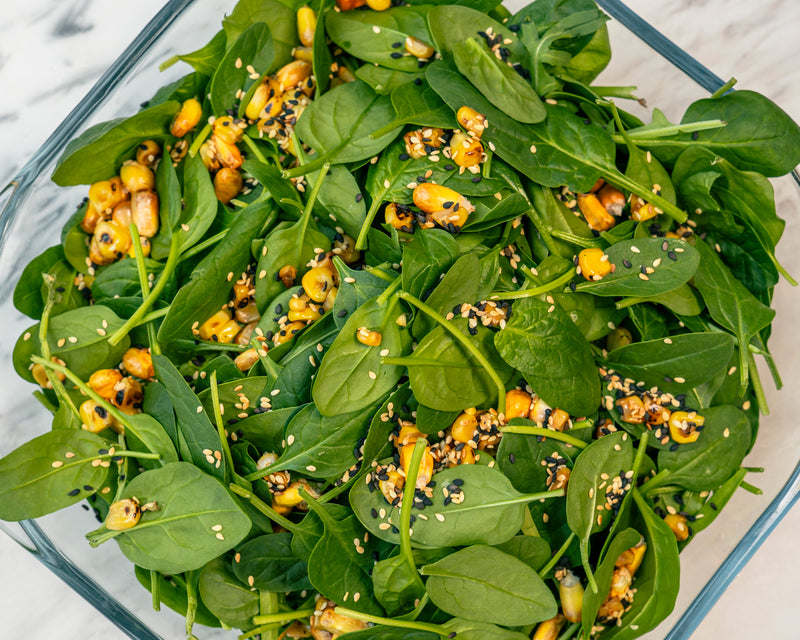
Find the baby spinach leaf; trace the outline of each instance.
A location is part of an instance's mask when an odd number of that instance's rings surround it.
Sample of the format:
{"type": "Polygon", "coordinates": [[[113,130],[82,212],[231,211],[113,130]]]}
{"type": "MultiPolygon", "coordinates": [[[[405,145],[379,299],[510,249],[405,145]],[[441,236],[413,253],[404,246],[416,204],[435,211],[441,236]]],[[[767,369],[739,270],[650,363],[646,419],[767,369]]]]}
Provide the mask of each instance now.
{"type": "Polygon", "coordinates": [[[235,430],[238,438],[250,442],[261,452],[269,452],[278,453],[281,448],[280,444],[283,437],[285,427],[293,414],[297,412],[297,407],[287,407],[262,413],[258,413],[237,422],[235,430]]]}
{"type": "Polygon", "coordinates": [[[260,590],[279,592],[299,591],[313,588],[308,580],[306,563],[297,557],[291,550],[292,533],[276,533],[263,535],[249,540],[237,548],[236,558],[232,566],[235,576],[243,583],[260,590]]]}
{"type": "Polygon", "coordinates": [[[426,583],[426,589],[433,603],[446,612],[463,618],[512,626],[528,625],[553,617],[557,611],[557,605],[551,592],[536,572],[523,562],[492,547],[477,545],[458,551],[435,563],[423,566],[420,573],[429,577],[426,583]]]}
{"type": "Polygon", "coordinates": [[[175,445],[167,432],[160,422],[152,416],[144,413],[139,413],[127,416],[128,426],[125,431],[129,445],[139,450],[148,450],[159,455],[161,459],[157,462],[152,460],[139,460],[140,466],[147,469],[159,467],[164,464],[178,461],[175,445]]]}
{"type": "Polygon", "coordinates": [[[494,35],[502,37],[504,41],[511,41],[505,45],[517,60],[524,60],[524,49],[517,39],[515,34],[504,25],[482,12],[470,2],[467,6],[459,6],[467,3],[459,3],[451,5],[432,7],[428,13],[428,23],[435,47],[442,57],[449,60],[453,58],[455,45],[468,39],[479,35],[481,31],[488,32],[490,28],[494,35]]]}
{"type": "Polygon", "coordinates": [[[746,414],[736,407],[728,405],[722,405],[702,410],[702,414],[705,419],[704,428],[696,442],[679,445],[676,451],[661,450],[658,455],[658,468],[668,470],[664,483],[676,484],[690,490],[701,491],[716,488],[729,478],[739,467],[751,444],[751,428],[746,414]]]}
{"type": "Polygon", "coordinates": [[[639,334],[639,340],[647,342],[659,340],[668,336],[667,319],[664,314],[653,305],[646,303],[639,303],[631,306],[627,307],[628,316],[633,326],[639,334]]]}
{"type": "Polygon", "coordinates": [[[414,124],[426,127],[439,127],[447,129],[452,129],[458,126],[453,112],[430,86],[426,81],[420,81],[419,83],[413,82],[396,87],[391,93],[391,102],[396,114],[395,125],[414,124]]]}
{"type": "Polygon", "coordinates": [[[328,45],[328,37],[325,25],[327,20],[327,15],[333,11],[334,4],[334,0],[321,0],[319,6],[317,14],[317,21],[313,36],[312,49],[312,57],[313,73],[317,82],[317,94],[320,95],[328,90],[332,74],[330,71],[333,58],[328,45]]]}
{"type": "Polygon", "coordinates": [[[122,532],[115,538],[125,556],[137,565],[163,573],[172,574],[197,569],[237,545],[250,531],[251,523],[222,484],[192,464],[184,462],[175,462],[158,469],[147,471],[133,478],[127,485],[123,494],[124,498],[137,497],[142,504],[157,502],[158,511],[145,511],[137,525],[122,532]]]}
{"type": "MultiPolygon", "coordinates": [[[[273,379],[269,376],[251,375],[244,378],[238,378],[219,383],[218,388],[219,403],[227,424],[232,424],[231,420],[240,420],[243,414],[254,415],[265,401],[265,397],[273,379]]],[[[198,399],[205,411],[208,416],[215,414],[210,385],[197,394],[198,399]]],[[[221,362],[226,363],[226,369],[231,363],[229,358],[222,356],[211,361],[205,370],[209,373],[213,370],[222,371],[218,366],[212,369],[211,365],[221,362]]],[[[236,373],[241,374],[237,367],[236,373]]],[[[218,380],[221,379],[218,372],[218,380]]],[[[196,384],[195,389],[199,389],[196,384]]]]}
{"type": "Polygon", "coordinates": [[[260,183],[272,197],[276,203],[285,213],[293,218],[297,218],[299,213],[303,210],[303,204],[297,191],[290,182],[283,179],[279,169],[271,164],[264,163],[254,158],[249,158],[243,162],[243,169],[260,183]]]}
{"type": "MultiPolygon", "coordinates": [[[[516,490],[527,493],[547,490],[548,471],[546,458],[563,458],[566,465],[570,468],[578,452],[576,448],[555,440],[549,439],[540,440],[539,438],[521,434],[505,433],[502,438],[496,454],[497,466],[511,482],[516,490]]],[[[534,422],[516,417],[509,424],[535,426],[534,422]]]]}
{"type": "Polygon", "coordinates": [[[374,91],[380,95],[390,95],[397,87],[407,86],[418,78],[423,80],[424,76],[424,71],[412,72],[400,71],[370,64],[364,64],[355,71],[356,78],[365,82],[372,87],[374,91]]]}
{"type": "Polygon", "coordinates": [[[457,634],[457,637],[462,640],[525,640],[528,636],[518,631],[513,631],[490,623],[453,618],[441,626],[445,629],[457,634]]]}
{"type": "Polygon", "coordinates": [[[252,624],[252,617],[260,613],[259,600],[259,595],[257,591],[253,591],[239,580],[233,572],[230,561],[223,556],[213,560],[204,566],[199,575],[198,588],[203,604],[224,624],[241,629],[248,629],[252,624]]]}
{"type": "MultiPolygon", "coordinates": [[[[187,586],[184,577],[180,575],[164,575],[156,572],[157,590],[160,602],[179,614],[185,617],[188,604],[187,586]]],[[[222,626],[220,621],[205,605],[202,599],[197,603],[195,614],[195,623],[216,628],[222,626]]],[[[151,571],[135,565],[135,575],[138,581],[146,590],[151,591],[152,587],[151,571]]]]}
{"type": "MultiPolygon", "coordinates": [[[[703,504],[700,510],[695,514],[696,518],[691,525],[693,536],[709,526],[716,518],[739,487],[747,474],[747,470],[743,468],[739,468],[734,474],[715,490],[711,494],[703,504]]],[[[693,538],[689,538],[686,542],[687,543],[693,538]]]]}
{"type": "Polygon", "coordinates": [[[338,272],[340,284],[332,311],[337,328],[343,327],[346,322],[346,318],[366,301],[379,295],[387,288],[388,284],[385,280],[373,274],[368,270],[351,270],[338,256],[333,259],[338,272]]]}
{"type": "Polygon", "coordinates": [[[678,334],[665,339],[633,343],[614,350],[609,353],[606,362],[608,366],[637,381],[645,381],[647,387],[657,386],[661,389],[675,393],[685,392],[707,381],[726,368],[734,348],[734,340],[729,334],[719,332],[678,334]],[[676,382],[677,377],[683,382],[676,382]]]}
{"type": "MultiPolygon", "coordinates": [[[[299,43],[296,24],[296,11],[276,0],[239,0],[234,7],[230,14],[225,17],[222,22],[230,47],[251,26],[258,23],[267,23],[274,47],[274,61],[271,69],[259,69],[260,72],[273,70],[293,60],[292,51],[299,43]]],[[[249,63],[243,58],[244,66],[249,63]]]]}
{"type": "Polygon", "coordinates": [[[676,193],[669,174],[662,164],[650,152],[646,153],[633,144],[628,144],[629,157],[625,172],[627,176],[641,184],[649,186],[654,189],[658,187],[659,194],[671,203],[676,203],[676,193]]]}
{"type": "Polygon", "coordinates": [[[98,463],[100,450],[108,451],[109,441],[82,429],[61,429],[45,433],[23,444],[0,460],[0,519],[14,521],[39,517],[77,503],[91,495],[101,487],[109,473],[109,468],[98,463]]]}
{"type": "Polygon", "coordinates": [[[417,573],[413,571],[404,556],[395,556],[375,563],[372,573],[372,578],[375,597],[390,616],[397,616],[414,609],[415,603],[425,595],[417,573]]]}
{"type": "Polygon", "coordinates": [[[459,256],[458,246],[452,235],[442,229],[428,229],[423,233],[414,234],[413,238],[403,246],[403,269],[402,274],[403,290],[417,297],[421,295],[436,282],[440,274],[452,266],[459,256]]]}
{"type": "Polygon", "coordinates": [[[551,550],[549,545],[543,538],[529,535],[517,535],[506,542],[495,546],[499,550],[524,562],[535,571],[541,570],[551,558],[551,550]]]}
{"type": "Polygon", "coordinates": [[[543,104],[534,90],[517,72],[500,60],[484,46],[472,37],[464,41],[454,44],[453,51],[456,64],[459,70],[486,98],[507,115],[523,123],[533,123],[543,121],[547,114],[543,104]]]}
{"type": "MultiPolygon", "coordinates": [[[[121,260],[107,266],[100,271],[92,284],[91,291],[95,302],[113,304],[112,300],[123,298],[141,298],[141,286],[139,279],[137,266],[135,260],[121,260]]],[[[146,257],[144,261],[146,271],[157,279],[163,270],[164,264],[146,257]]],[[[177,288],[177,282],[171,278],[158,299],[168,304],[175,295],[177,288]]]]}
{"type": "Polygon", "coordinates": [[[505,328],[494,335],[494,343],[502,358],[511,366],[520,371],[537,394],[552,406],[560,408],[575,416],[589,415],[597,409],[600,400],[599,389],[599,374],[594,366],[590,345],[569,317],[559,308],[547,302],[531,298],[514,306],[514,312],[505,328]]]}
{"type": "Polygon", "coordinates": [[[160,65],[160,70],[164,70],[173,64],[178,61],[182,61],[190,65],[198,72],[210,77],[214,74],[221,58],[224,54],[227,46],[227,37],[224,30],[219,30],[206,45],[195,51],[185,54],[176,55],[171,58],[160,65]]]}
{"type": "Polygon", "coordinates": [[[27,316],[34,319],[40,319],[47,297],[47,289],[43,282],[43,274],[48,274],[55,278],[54,287],[56,291],[60,296],[60,300],[54,304],[50,315],[57,315],[72,308],[86,304],[85,298],[78,292],[73,283],[75,272],[65,260],[64,251],[60,244],[49,248],[30,262],[23,271],[14,289],[13,298],[13,303],[16,309],[27,316]]]}
{"type": "MultiPolygon", "coordinates": [[[[316,204],[337,227],[341,227],[346,233],[354,238],[357,237],[366,216],[366,205],[363,199],[360,188],[352,172],[342,165],[332,165],[329,170],[319,191],[316,204]]],[[[309,186],[313,187],[317,180],[318,172],[308,174],[309,186]]]]}
{"type": "Polygon", "coordinates": [[[696,272],[700,258],[698,252],[686,242],[676,239],[648,238],[640,238],[618,242],[610,246],[605,252],[614,270],[600,280],[583,282],[577,285],[577,290],[592,293],[599,296],[652,296],[668,292],[687,282],[696,272]]]}

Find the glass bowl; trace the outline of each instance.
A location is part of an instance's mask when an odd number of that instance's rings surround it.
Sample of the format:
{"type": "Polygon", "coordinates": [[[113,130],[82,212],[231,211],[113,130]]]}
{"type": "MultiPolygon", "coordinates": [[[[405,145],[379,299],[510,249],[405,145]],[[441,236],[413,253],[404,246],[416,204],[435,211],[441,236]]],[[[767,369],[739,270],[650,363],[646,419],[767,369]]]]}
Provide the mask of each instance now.
{"type": "MultiPolygon", "coordinates": [[[[173,55],[198,48],[216,32],[223,14],[231,9],[235,0],[170,0],[0,194],[0,314],[5,330],[0,333],[0,354],[7,364],[15,340],[29,323],[11,304],[13,287],[29,258],[58,242],[61,225],[85,194],[85,187],[59,188],[48,179],[62,148],[70,139],[93,124],[133,113],[158,87],[187,73],[181,63],[160,74],[158,64],[173,55]]],[[[718,598],[797,499],[800,488],[800,431],[794,428],[793,407],[786,400],[800,390],[800,360],[793,351],[796,342],[793,318],[800,312],[800,301],[782,281],[775,290],[774,305],[778,312],[770,344],[786,385],[780,396],[767,385],[767,397],[773,412],[762,419],[758,441],[744,464],[766,470],[748,478],[765,492],[760,497],[739,490],[711,528],[702,532],[682,553],[681,589],[674,613],[646,638],[687,639],[718,598]]],[[[138,585],[131,565],[112,544],[91,550],[83,534],[97,526],[91,513],[78,506],[34,521],[0,526],[132,639],[145,640],[180,637],[183,633],[184,618],[164,608],[159,614],[152,610],[150,594],[138,585]]],[[[688,103],[720,87],[723,82],[616,0],[597,1],[614,19],[610,25],[614,59],[597,84],[638,86],[639,95],[677,121],[688,103]]],[[[0,369],[0,401],[4,409],[0,424],[0,455],[49,428],[47,411],[30,401],[31,385],[15,376],[9,364],[0,369]]],[[[778,211],[788,221],[778,256],[789,272],[800,275],[800,251],[795,250],[800,233],[796,214],[800,208],[800,193],[790,176],[774,181],[778,211]]],[[[203,640],[233,637],[233,632],[196,628],[203,640]]],[[[525,4],[525,0],[506,2],[513,9],[525,4]]],[[[637,114],[649,120],[646,108],[636,107],[637,114]]]]}

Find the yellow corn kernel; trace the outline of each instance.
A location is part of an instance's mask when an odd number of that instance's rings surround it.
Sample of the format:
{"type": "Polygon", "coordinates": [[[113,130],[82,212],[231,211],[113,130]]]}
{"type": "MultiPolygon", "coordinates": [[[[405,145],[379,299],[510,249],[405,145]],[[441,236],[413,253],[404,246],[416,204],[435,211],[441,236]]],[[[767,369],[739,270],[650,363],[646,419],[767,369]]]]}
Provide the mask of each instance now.
{"type": "Polygon", "coordinates": [[[96,241],[98,254],[103,257],[107,264],[123,257],[128,250],[131,244],[131,237],[128,229],[121,226],[111,221],[101,221],[97,223],[93,236],[93,241],[96,241]]]}
{"type": "Polygon", "coordinates": [[[540,398],[537,398],[531,406],[528,418],[543,426],[548,420],[549,416],[552,411],[551,407],[540,398]]]}
{"type": "Polygon", "coordinates": [[[560,613],[550,619],[542,622],[538,626],[531,640],[556,640],[562,629],[566,623],[566,618],[560,613]]]}
{"type": "MultiPolygon", "coordinates": [[[[415,486],[418,489],[424,489],[432,478],[433,472],[433,466],[434,460],[431,454],[431,450],[430,446],[426,446],[419,469],[415,486]]],[[[407,475],[409,466],[414,449],[416,445],[414,443],[403,445],[400,449],[400,459],[401,465],[407,475]]]]}
{"type": "Polygon", "coordinates": [[[132,415],[140,412],[143,399],[143,391],[141,383],[137,380],[131,377],[125,376],[114,387],[115,395],[109,400],[112,404],[125,414],[132,415]]]}
{"type": "Polygon", "coordinates": [[[606,349],[609,351],[625,346],[633,342],[633,337],[631,332],[624,327],[616,327],[606,338],[606,349]]]}
{"type": "Polygon", "coordinates": [[[559,594],[562,612],[567,621],[574,623],[581,622],[582,605],[584,589],[577,576],[568,569],[561,569],[556,572],[555,576],[559,583],[559,594]]]}
{"type": "Polygon", "coordinates": [[[430,58],[435,54],[435,49],[428,44],[418,39],[411,36],[408,36],[405,41],[405,50],[413,56],[425,60],[430,58]]]}
{"type": "Polygon", "coordinates": [[[475,413],[462,412],[456,419],[451,426],[451,436],[456,442],[466,443],[473,439],[478,425],[475,413]]]}
{"type": "Polygon", "coordinates": [[[315,638],[329,638],[333,640],[337,638],[341,635],[366,629],[370,626],[370,623],[347,617],[336,612],[336,607],[335,603],[320,596],[317,600],[315,606],[315,613],[310,619],[311,635],[315,638]]]}
{"type": "Polygon", "coordinates": [[[242,139],[243,129],[238,125],[241,121],[227,115],[215,118],[212,129],[214,135],[218,139],[229,145],[234,145],[242,139]]]}
{"type": "Polygon", "coordinates": [[[104,214],[111,211],[114,207],[125,199],[126,195],[122,181],[119,177],[114,177],[109,180],[100,181],[95,183],[90,186],[88,195],[90,204],[93,204],[98,211],[104,214]]]}
{"type": "Polygon", "coordinates": [[[297,60],[302,60],[313,64],[313,47],[299,46],[293,49],[292,53],[293,57],[297,60]]]}
{"type": "MultiPolygon", "coordinates": [[[[139,239],[143,257],[149,257],[151,250],[151,244],[148,238],[141,235],[139,239]]],[[[135,250],[135,246],[132,242],[127,252],[128,257],[135,258],[136,253],[135,250]]]]}
{"type": "Polygon", "coordinates": [[[313,322],[319,319],[322,314],[317,304],[305,302],[302,307],[298,305],[296,308],[291,308],[291,306],[287,316],[290,322],[302,322],[304,323],[313,322]]]}
{"type": "Polygon", "coordinates": [[[393,504],[401,497],[403,488],[405,483],[405,478],[397,469],[386,473],[388,477],[386,480],[379,480],[379,487],[382,494],[388,503],[393,504]]]}
{"type": "Polygon", "coordinates": [[[615,568],[612,576],[609,597],[624,597],[631,585],[632,581],[632,576],[629,571],[625,566],[615,568]]]}
{"type": "Polygon", "coordinates": [[[273,464],[278,460],[279,456],[272,452],[264,452],[256,462],[256,467],[259,471],[265,469],[273,464]]]}
{"type": "Polygon", "coordinates": [[[610,622],[619,619],[624,612],[624,606],[619,598],[607,598],[599,608],[597,619],[602,622],[610,622]]]}
{"type": "Polygon", "coordinates": [[[117,205],[113,210],[111,216],[111,220],[123,228],[128,229],[132,221],[132,212],[130,200],[125,200],[117,205]]]}
{"type": "Polygon", "coordinates": [[[284,92],[299,85],[311,75],[312,71],[312,65],[303,60],[295,60],[283,66],[275,74],[275,78],[280,87],[280,91],[284,92]]]}
{"type": "Polygon", "coordinates": [[[234,306],[238,307],[238,306],[247,304],[250,299],[250,288],[248,284],[244,282],[236,282],[233,286],[233,297],[234,306]]]}
{"type": "Polygon", "coordinates": [[[198,336],[203,340],[212,340],[212,336],[216,334],[221,328],[231,320],[231,313],[226,309],[221,309],[209,318],[199,327],[198,336]]]}
{"type": "Polygon", "coordinates": [[[328,290],[328,294],[322,304],[323,312],[327,312],[333,309],[334,303],[338,294],[338,287],[333,287],[328,290]]]}
{"type": "Polygon", "coordinates": [[[233,169],[238,169],[242,165],[244,160],[241,153],[236,145],[227,142],[213,133],[209,139],[215,150],[216,157],[222,167],[233,169]]]}
{"type": "Polygon", "coordinates": [[[120,173],[120,177],[124,187],[131,193],[147,189],[155,189],[155,175],[151,169],[147,166],[134,161],[128,161],[121,166],[120,173]]]}
{"type": "Polygon", "coordinates": [[[171,135],[182,138],[192,130],[200,121],[202,117],[202,106],[196,98],[191,98],[184,101],[180,109],[176,114],[171,124],[170,131],[171,135]]]}
{"type": "Polygon", "coordinates": [[[527,418],[530,411],[532,399],[530,395],[524,391],[516,389],[512,389],[506,393],[506,402],[505,419],[509,420],[513,418],[527,418]]]}
{"type": "Polygon", "coordinates": [[[250,348],[236,356],[233,363],[238,367],[240,371],[245,372],[249,370],[260,358],[256,349],[250,348]]]}
{"type": "Polygon", "coordinates": [[[328,289],[334,286],[334,280],[333,276],[329,270],[323,267],[314,267],[307,272],[302,278],[301,283],[307,295],[316,302],[323,302],[326,298],[328,289]]]}
{"type": "Polygon", "coordinates": [[[556,408],[550,414],[547,426],[552,429],[562,432],[568,428],[569,424],[569,415],[566,411],[556,408]]]}
{"type": "Polygon", "coordinates": [[[395,446],[399,448],[408,444],[415,444],[417,439],[426,435],[418,430],[414,422],[400,420],[400,429],[398,433],[394,438],[395,446]]]}
{"type": "Polygon", "coordinates": [[[199,155],[205,167],[211,172],[215,171],[220,168],[220,164],[216,156],[215,149],[209,140],[207,140],[199,147],[199,155]]]}
{"type": "Polygon", "coordinates": [[[314,10],[307,6],[304,6],[297,10],[297,30],[299,39],[303,46],[308,47],[313,47],[314,33],[316,28],[317,18],[314,10]]]}
{"type": "Polygon", "coordinates": [[[92,373],[88,381],[88,386],[104,399],[109,400],[116,394],[115,387],[122,379],[122,373],[116,369],[101,369],[92,373]]]}
{"type": "Polygon", "coordinates": [[[645,410],[647,412],[646,419],[647,424],[651,426],[657,426],[665,423],[670,419],[671,413],[669,409],[663,407],[650,396],[645,396],[643,399],[645,410]]]}
{"type": "Polygon", "coordinates": [[[391,7],[391,0],[366,0],[366,3],[369,8],[375,11],[382,11],[386,10],[391,7]]]}
{"type": "Polygon", "coordinates": [[[469,446],[464,446],[460,452],[456,452],[457,460],[457,464],[475,464],[475,454],[473,448],[469,446]]]}
{"type": "Polygon", "coordinates": [[[159,226],[159,200],[155,191],[149,190],[143,190],[132,194],[131,201],[131,219],[138,229],[140,236],[149,238],[154,236],[158,232],[159,226]]]}
{"type": "Polygon", "coordinates": [[[590,229],[597,231],[605,231],[611,228],[615,225],[615,218],[609,213],[606,210],[596,195],[591,194],[578,194],[577,199],[577,204],[587,223],[590,229]]]}
{"type": "Polygon", "coordinates": [[[405,205],[394,203],[388,203],[384,210],[384,217],[385,223],[389,224],[395,229],[409,233],[413,233],[413,225],[415,218],[410,209],[405,205]]]}
{"type": "Polygon", "coordinates": [[[552,478],[548,477],[548,491],[553,491],[567,488],[571,474],[571,470],[567,467],[560,467],[552,478]]]}
{"type": "Polygon", "coordinates": [[[578,265],[581,271],[581,275],[587,280],[592,281],[597,281],[612,272],[612,265],[609,261],[607,256],[602,249],[595,247],[582,249],[578,255],[578,265]]]}
{"type": "Polygon", "coordinates": [[[146,140],[139,144],[136,150],[136,161],[138,163],[152,168],[156,164],[162,153],[161,148],[157,142],[153,140],[146,140]]]}
{"type": "Polygon", "coordinates": [[[254,300],[250,299],[245,306],[236,308],[235,315],[237,321],[246,325],[259,320],[261,316],[254,300]]]}
{"type": "Polygon", "coordinates": [[[359,327],[356,333],[357,340],[364,345],[372,347],[376,347],[380,345],[382,340],[382,335],[380,332],[371,330],[366,327],[359,327]]]}
{"type": "Polygon", "coordinates": [[[293,338],[296,333],[305,327],[305,323],[297,321],[295,322],[290,322],[274,335],[272,339],[275,346],[277,346],[293,338]]]}
{"type": "MultiPolygon", "coordinates": [[[[280,96],[281,91],[278,83],[274,78],[268,77],[256,88],[245,110],[245,116],[250,120],[255,120],[276,115],[274,112],[270,115],[265,115],[264,111],[267,107],[267,104],[275,98],[280,96]]],[[[280,103],[279,98],[276,102],[279,107],[280,103]]],[[[270,107],[270,111],[275,107],[270,107]]]]}
{"type": "MultiPolygon", "coordinates": [[[[254,331],[257,326],[259,321],[257,320],[246,324],[237,335],[233,343],[244,347],[245,346],[249,345],[254,331]]],[[[266,346],[263,346],[264,350],[266,351],[266,346]]]]}
{"type": "Polygon", "coordinates": [[[123,354],[122,363],[128,373],[142,379],[149,379],[154,377],[155,373],[151,354],[149,348],[134,348],[129,349],[123,354]]]}
{"type": "Polygon", "coordinates": [[[90,399],[83,402],[79,408],[79,415],[82,423],[81,428],[92,433],[99,433],[104,430],[113,426],[116,421],[105,408],[93,400],[90,399]]]}
{"type": "Polygon", "coordinates": [[[95,205],[90,201],[89,201],[80,225],[81,229],[87,233],[92,234],[94,231],[98,222],[105,219],[103,213],[97,209],[95,205]]]}
{"type": "Polygon", "coordinates": [[[241,174],[237,169],[225,167],[219,170],[214,177],[213,183],[215,194],[218,200],[226,205],[242,191],[243,181],[241,174]]]}
{"type": "Polygon", "coordinates": [[[626,550],[620,555],[615,563],[615,566],[620,567],[625,566],[632,577],[633,577],[640,566],[643,560],[647,545],[642,537],[638,543],[629,549],[626,550]]]}
{"type": "Polygon", "coordinates": [[[355,248],[355,240],[347,234],[342,234],[341,239],[335,239],[332,251],[333,254],[338,255],[348,265],[353,264],[359,261],[361,257],[361,252],[355,248]]]}
{"type": "Polygon", "coordinates": [[[664,518],[664,520],[673,532],[678,542],[686,540],[689,537],[690,533],[686,517],[680,514],[667,514],[664,518]]]}
{"type": "Polygon", "coordinates": [[[241,329],[241,325],[233,319],[232,319],[221,327],[215,336],[212,336],[212,340],[226,344],[232,343],[241,329]]]}
{"type": "Polygon", "coordinates": [[[411,158],[416,159],[424,157],[430,152],[442,146],[443,142],[444,130],[440,128],[426,127],[426,128],[409,131],[404,136],[404,140],[406,152],[411,158]]]}
{"type": "Polygon", "coordinates": [[[109,508],[105,523],[106,528],[110,530],[126,530],[136,525],[141,517],[141,510],[138,501],[135,499],[125,499],[112,503],[109,508]]]}
{"type": "Polygon", "coordinates": [[[620,417],[622,421],[635,424],[641,424],[645,422],[646,414],[644,404],[639,396],[629,396],[617,400],[615,404],[620,412],[620,417]]]}
{"type": "Polygon", "coordinates": [[[346,11],[358,8],[362,6],[366,3],[366,0],[336,0],[336,4],[341,11],[346,11]]]}
{"type": "Polygon", "coordinates": [[[705,418],[695,412],[677,411],[671,413],[669,420],[670,437],[676,442],[681,443],[689,443],[694,442],[699,438],[700,432],[696,429],[703,426],[705,418]]]}
{"type": "Polygon", "coordinates": [[[631,199],[631,219],[638,222],[646,221],[657,216],[659,213],[653,205],[647,202],[640,197],[632,194],[631,199]]]}
{"type": "Polygon", "coordinates": [[[484,115],[467,106],[463,106],[458,109],[456,116],[458,122],[462,128],[479,139],[488,125],[486,118],[484,115]]]}
{"type": "Polygon", "coordinates": [[[296,280],[297,270],[294,266],[290,265],[285,265],[278,271],[278,276],[286,288],[289,288],[293,286],[296,280]]]}
{"type": "MultiPolygon", "coordinates": [[[[44,389],[51,389],[53,388],[52,384],[48,378],[46,372],[44,365],[38,364],[34,364],[31,370],[32,375],[35,381],[44,389]]],[[[66,362],[55,356],[51,356],[51,361],[62,366],[65,366],[66,362]]],[[[52,373],[58,380],[63,381],[66,376],[62,373],[53,371],[52,373]]]]}
{"type": "Polygon", "coordinates": [[[676,239],[682,239],[681,236],[676,233],[672,231],[667,231],[664,236],[665,238],[676,239]]]}
{"type": "Polygon", "coordinates": [[[605,184],[597,193],[598,199],[608,213],[615,216],[620,216],[625,206],[626,202],[624,194],[618,189],[609,184],[605,184]]]}
{"type": "Polygon", "coordinates": [[[295,507],[304,503],[304,499],[300,493],[300,488],[304,489],[314,498],[319,497],[319,493],[305,480],[301,479],[290,484],[284,491],[273,494],[273,503],[282,506],[295,507]]]}
{"type": "Polygon", "coordinates": [[[412,196],[415,205],[424,212],[432,217],[435,222],[449,229],[453,227],[460,229],[465,224],[470,213],[474,211],[474,207],[465,197],[451,189],[443,186],[431,183],[421,183],[415,187],[412,196]]]}
{"type": "Polygon", "coordinates": [[[463,167],[470,167],[479,165],[484,155],[484,150],[480,140],[476,137],[459,132],[453,135],[450,141],[449,146],[450,157],[456,165],[463,167]]]}

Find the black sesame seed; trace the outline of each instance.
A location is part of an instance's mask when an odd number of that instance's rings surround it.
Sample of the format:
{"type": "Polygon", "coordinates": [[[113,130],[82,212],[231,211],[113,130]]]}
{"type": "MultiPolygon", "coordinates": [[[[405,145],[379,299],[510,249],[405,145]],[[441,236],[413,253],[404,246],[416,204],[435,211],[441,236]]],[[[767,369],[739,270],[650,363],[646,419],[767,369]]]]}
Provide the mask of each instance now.
{"type": "Polygon", "coordinates": [[[363,200],[363,196],[361,193],[357,193],[359,194],[356,194],[355,199],[356,202],[361,202],[362,198],[363,200]]]}
{"type": "Polygon", "coordinates": [[[398,52],[392,52],[390,55],[390,57],[394,59],[398,59],[403,57],[403,54],[398,52]]]}
{"type": "Polygon", "coordinates": [[[403,43],[401,42],[395,42],[390,46],[393,48],[397,48],[401,47],[403,43]]]}
{"type": "Polygon", "coordinates": [[[632,263],[626,259],[623,259],[622,261],[623,265],[627,268],[631,268],[632,267],[632,263]]]}
{"type": "Polygon", "coordinates": [[[95,488],[90,485],[84,485],[83,489],[87,491],[93,492],[95,488]]]}
{"type": "Polygon", "coordinates": [[[509,461],[511,464],[515,464],[516,460],[516,458],[514,454],[512,453],[510,453],[508,457],[509,461]]]}
{"type": "Polygon", "coordinates": [[[80,490],[81,489],[75,488],[77,489],[74,489],[69,492],[68,493],[69,496],[73,497],[79,494],[80,490]]]}

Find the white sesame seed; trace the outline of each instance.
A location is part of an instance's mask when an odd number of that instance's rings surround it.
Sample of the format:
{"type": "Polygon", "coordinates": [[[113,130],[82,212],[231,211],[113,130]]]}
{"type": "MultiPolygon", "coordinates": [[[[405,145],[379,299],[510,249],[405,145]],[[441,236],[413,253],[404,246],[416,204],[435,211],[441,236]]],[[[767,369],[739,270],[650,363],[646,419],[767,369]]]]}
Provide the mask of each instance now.
{"type": "Polygon", "coordinates": [[[291,446],[295,441],[295,436],[293,435],[289,435],[287,438],[286,443],[287,441],[287,445],[291,446]]]}
{"type": "Polygon", "coordinates": [[[314,472],[318,469],[313,465],[308,465],[307,467],[306,465],[306,470],[310,472],[314,472]]]}
{"type": "Polygon", "coordinates": [[[445,520],[445,516],[443,514],[439,513],[435,513],[434,515],[437,520],[441,522],[442,522],[445,520]]]}
{"type": "Polygon", "coordinates": [[[368,374],[370,378],[370,379],[374,380],[377,378],[377,374],[375,372],[371,371],[369,371],[368,374]]]}
{"type": "Polygon", "coordinates": [[[685,382],[685,378],[681,377],[673,377],[674,381],[680,384],[686,383],[685,382]]]}
{"type": "Polygon", "coordinates": [[[728,438],[730,435],[730,431],[728,428],[725,428],[724,432],[723,430],[723,436],[724,438],[728,438]]]}
{"type": "Polygon", "coordinates": [[[203,408],[202,405],[201,405],[196,408],[196,411],[198,414],[203,412],[203,408]]]}
{"type": "Polygon", "coordinates": [[[631,246],[630,249],[632,253],[638,254],[640,253],[640,249],[639,248],[635,246],[631,246]]]}
{"type": "Polygon", "coordinates": [[[62,466],[63,466],[63,461],[55,461],[50,465],[54,468],[58,468],[62,466]]]}
{"type": "Polygon", "coordinates": [[[672,340],[669,338],[665,338],[664,341],[665,344],[673,344],[672,340]]]}
{"type": "Polygon", "coordinates": [[[218,524],[211,527],[212,531],[213,531],[217,532],[222,530],[223,526],[218,524]]]}

